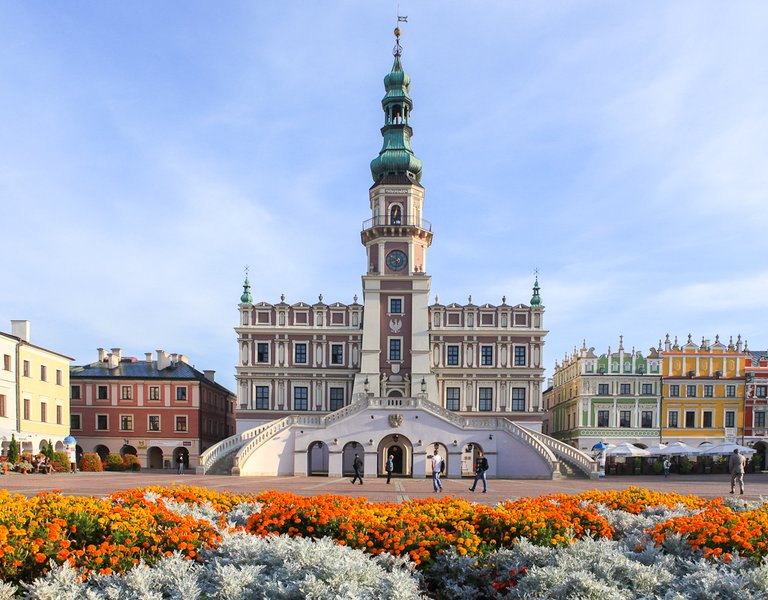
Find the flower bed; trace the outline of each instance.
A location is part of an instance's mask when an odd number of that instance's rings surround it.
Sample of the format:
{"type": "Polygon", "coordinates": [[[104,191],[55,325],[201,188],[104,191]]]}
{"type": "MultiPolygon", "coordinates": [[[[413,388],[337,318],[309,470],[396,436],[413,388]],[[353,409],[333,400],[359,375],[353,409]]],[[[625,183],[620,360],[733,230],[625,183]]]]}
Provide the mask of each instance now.
{"type": "Polygon", "coordinates": [[[768,598],[768,506],[734,499],[714,500],[636,489],[524,498],[489,507],[454,498],[375,503],[344,496],[303,497],[281,492],[238,495],[185,486],[132,489],[99,499],[44,493],[29,499],[0,491],[0,588],[0,599],[24,595],[30,598],[79,597],[104,598],[124,597],[275,598],[431,598],[452,599],[532,597],[573,598],[698,598],[730,597],[724,590],[733,589],[739,598],[768,598]]]}

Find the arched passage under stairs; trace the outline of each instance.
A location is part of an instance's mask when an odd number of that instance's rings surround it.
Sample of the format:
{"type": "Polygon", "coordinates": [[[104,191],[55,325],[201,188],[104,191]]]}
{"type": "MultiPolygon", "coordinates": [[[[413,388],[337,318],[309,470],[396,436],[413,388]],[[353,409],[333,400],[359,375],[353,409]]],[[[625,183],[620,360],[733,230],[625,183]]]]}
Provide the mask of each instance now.
{"type": "Polygon", "coordinates": [[[461,473],[462,477],[474,477],[475,473],[475,466],[479,458],[480,452],[483,452],[483,448],[476,442],[469,442],[464,448],[461,457],[461,473]]]}
{"type": "Polygon", "coordinates": [[[445,464],[443,471],[444,474],[447,474],[450,461],[449,458],[448,449],[446,445],[440,442],[434,442],[427,444],[427,452],[425,470],[425,477],[432,478],[432,457],[435,452],[439,453],[445,464]]]}
{"type": "Polygon", "coordinates": [[[329,470],[329,448],[323,441],[315,441],[309,444],[307,451],[307,474],[310,476],[328,476],[329,470]]]}
{"type": "Polygon", "coordinates": [[[345,444],[342,450],[342,475],[350,477],[354,475],[353,463],[355,454],[358,454],[361,460],[365,463],[365,451],[363,445],[356,441],[352,441],[345,444]]]}
{"type": "Polygon", "coordinates": [[[389,455],[393,455],[393,476],[410,477],[413,475],[413,445],[410,439],[400,434],[389,434],[380,441],[377,451],[377,470],[379,476],[386,476],[386,462],[389,455]]]}

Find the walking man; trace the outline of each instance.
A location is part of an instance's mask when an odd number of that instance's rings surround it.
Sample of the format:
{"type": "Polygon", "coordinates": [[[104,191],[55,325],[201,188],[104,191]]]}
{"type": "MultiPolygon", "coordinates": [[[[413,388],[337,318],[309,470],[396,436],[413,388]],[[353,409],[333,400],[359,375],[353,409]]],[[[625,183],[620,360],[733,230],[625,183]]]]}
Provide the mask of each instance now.
{"type": "Polygon", "coordinates": [[[440,479],[440,475],[442,467],[443,459],[436,450],[432,457],[432,475],[433,489],[436,494],[438,491],[442,492],[443,488],[440,479]]]}
{"type": "Polygon", "coordinates": [[[472,487],[469,488],[469,491],[475,492],[478,481],[482,479],[483,487],[483,493],[487,493],[487,478],[486,473],[489,467],[488,462],[482,451],[479,451],[475,467],[475,478],[472,487]]]}
{"type": "Polygon", "coordinates": [[[740,494],[744,495],[744,470],[746,459],[743,455],[740,454],[737,447],[729,458],[728,464],[729,466],[731,488],[730,493],[733,494],[735,489],[735,484],[737,480],[738,482],[740,490],[740,494]]]}
{"type": "Polygon", "coordinates": [[[669,475],[671,466],[671,462],[669,458],[665,458],[663,462],[664,475],[666,479],[669,475]]]}
{"type": "Polygon", "coordinates": [[[392,454],[390,454],[387,459],[385,468],[387,475],[387,479],[386,483],[389,484],[390,482],[391,476],[394,468],[393,459],[394,458],[392,454]]]}
{"type": "Polygon", "coordinates": [[[359,484],[363,486],[363,474],[362,476],[363,463],[358,454],[356,452],[353,462],[354,476],[351,482],[353,485],[359,478],[359,484]]]}
{"type": "Polygon", "coordinates": [[[184,473],[184,457],[182,453],[179,453],[177,457],[178,469],[178,474],[181,475],[184,473]]]}

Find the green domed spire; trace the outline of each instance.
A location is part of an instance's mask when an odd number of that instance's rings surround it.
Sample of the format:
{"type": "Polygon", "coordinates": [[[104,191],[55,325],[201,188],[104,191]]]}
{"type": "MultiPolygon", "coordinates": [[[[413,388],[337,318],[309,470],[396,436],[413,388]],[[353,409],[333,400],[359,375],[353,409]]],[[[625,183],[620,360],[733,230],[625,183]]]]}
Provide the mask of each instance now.
{"type": "Polygon", "coordinates": [[[251,293],[250,288],[251,287],[249,281],[247,273],[245,279],[243,286],[243,293],[241,296],[241,304],[252,304],[252,297],[251,293]]]}
{"type": "Polygon", "coordinates": [[[371,171],[374,182],[379,183],[385,175],[398,175],[407,177],[406,182],[420,183],[422,163],[414,154],[410,147],[410,139],[413,133],[409,124],[412,107],[412,101],[409,95],[410,77],[403,70],[400,60],[402,49],[399,42],[400,28],[395,28],[396,43],[393,53],[395,57],[391,71],[384,79],[386,93],[381,103],[385,114],[385,124],[381,131],[384,141],[379,156],[371,162],[371,171]]]}
{"type": "Polygon", "coordinates": [[[532,307],[541,307],[541,298],[539,294],[539,289],[540,291],[537,274],[535,280],[533,291],[533,295],[530,303],[532,307]]]}

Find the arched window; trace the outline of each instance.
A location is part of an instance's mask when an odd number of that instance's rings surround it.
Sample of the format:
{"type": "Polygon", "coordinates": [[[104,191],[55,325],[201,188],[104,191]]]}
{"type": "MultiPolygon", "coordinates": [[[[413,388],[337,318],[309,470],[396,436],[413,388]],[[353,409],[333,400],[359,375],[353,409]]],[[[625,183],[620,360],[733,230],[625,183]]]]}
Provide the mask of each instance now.
{"type": "Polygon", "coordinates": [[[391,206],[390,213],[390,223],[394,225],[400,225],[402,221],[402,209],[400,205],[396,204],[391,206]]]}

